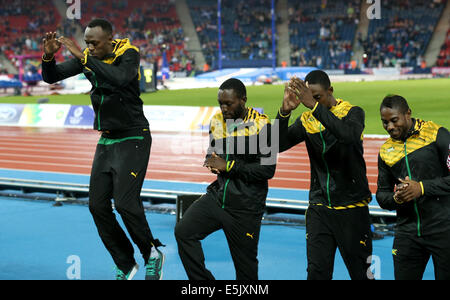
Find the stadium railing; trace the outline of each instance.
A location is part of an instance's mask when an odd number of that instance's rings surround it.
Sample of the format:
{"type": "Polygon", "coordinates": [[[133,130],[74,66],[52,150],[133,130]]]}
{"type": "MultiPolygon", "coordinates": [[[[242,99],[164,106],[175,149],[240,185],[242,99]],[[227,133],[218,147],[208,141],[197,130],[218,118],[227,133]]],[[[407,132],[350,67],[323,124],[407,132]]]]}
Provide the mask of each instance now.
{"type": "MultiPolygon", "coordinates": [[[[89,190],[89,184],[81,184],[60,182],[39,180],[16,179],[8,178],[0,178],[0,191],[17,191],[22,194],[43,193],[55,195],[52,197],[46,196],[47,199],[52,199],[56,202],[66,202],[87,203],[87,198],[89,190]]],[[[143,188],[141,192],[141,198],[151,204],[156,203],[176,204],[177,197],[181,195],[200,195],[203,193],[188,192],[184,191],[157,189],[153,189],[143,188]]],[[[266,201],[266,207],[269,212],[284,212],[299,213],[303,214],[306,210],[308,206],[308,200],[299,200],[276,198],[268,197],[266,201]]],[[[373,216],[384,217],[394,217],[395,213],[382,209],[377,205],[369,205],[370,214],[373,216]]],[[[39,199],[39,194],[35,194],[34,198],[39,199]]],[[[6,195],[13,196],[18,194],[10,193],[6,195]]]]}

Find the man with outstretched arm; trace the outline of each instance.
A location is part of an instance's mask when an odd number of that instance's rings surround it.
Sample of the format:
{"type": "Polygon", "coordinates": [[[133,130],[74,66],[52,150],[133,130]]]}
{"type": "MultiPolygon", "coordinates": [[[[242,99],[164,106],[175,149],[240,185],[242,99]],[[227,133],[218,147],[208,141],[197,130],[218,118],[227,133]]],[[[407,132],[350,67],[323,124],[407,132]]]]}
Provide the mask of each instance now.
{"type": "Polygon", "coordinates": [[[107,20],[95,19],[86,28],[84,36],[87,48],[83,51],[68,37],[57,37],[55,32],[47,33],[44,39],[44,54],[42,58],[42,75],[45,82],[54,83],[83,72],[93,86],[90,94],[95,116],[93,128],[101,133],[96,149],[91,172],[89,190],[89,208],[102,241],[116,263],[116,279],[132,279],[138,269],[134,256],[134,248],[116,219],[112,209],[111,199],[114,198],[115,209],[121,216],[128,232],[143,256],[146,269],[146,280],[161,279],[164,256],[157,247],[162,246],[158,239],[154,239],[146,219],[140,195],[148,164],[152,139],[148,122],[143,112],[143,103],[140,97],[139,82],[140,76],[139,67],[140,57],[138,48],[130,44],[129,39],[113,39],[112,26],[107,20]],[[75,58],[56,64],[55,55],[63,44],[75,58]]]}

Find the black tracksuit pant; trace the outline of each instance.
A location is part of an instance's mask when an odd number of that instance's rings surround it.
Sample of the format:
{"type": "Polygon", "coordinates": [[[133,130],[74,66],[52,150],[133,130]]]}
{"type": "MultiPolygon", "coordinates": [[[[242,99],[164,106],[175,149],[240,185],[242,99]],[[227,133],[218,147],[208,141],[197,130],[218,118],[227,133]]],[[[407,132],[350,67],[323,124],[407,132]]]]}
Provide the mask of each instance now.
{"type": "Polygon", "coordinates": [[[368,276],[371,263],[372,247],[372,234],[370,226],[370,220],[369,211],[367,206],[363,207],[350,208],[339,210],[329,208],[325,206],[314,205],[310,205],[306,213],[306,218],[308,274],[307,280],[330,280],[332,279],[336,249],[338,248],[350,275],[351,279],[362,280],[366,280],[374,277],[368,276]]]}
{"type": "Polygon", "coordinates": [[[212,233],[220,229],[224,231],[235,267],[237,280],[258,280],[258,268],[257,251],[262,214],[256,215],[232,212],[222,208],[217,200],[208,193],[194,202],[187,210],[175,228],[175,235],[178,245],[179,254],[187,275],[190,280],[213,280],[215,279],[211,272],[205,267],[205,258],[200,241],[212,233]]]}
{"type": "Polygon", "coordinates": [[[126,273],[130,270],[135,263],[133,246],[118,222],[112,208],[111,200],[113,197],[115,209],[120,215],[133,241],[138,247],[145,261],[148,261],[152,244],[155,242],[146,219],[142,202],[140,198],[140,194],[146,172],[149,159],[152,138],[150,132],[141,129],[135,135],[119,139],[100,140],[97,146],[91,172],[89,194],[89,207],[102,241],[119,269],[126,273]]]}
{"type": "Polygon", "coordinates": [[[422,279],[425,270],[430,257],[431,256],[433,260],[435,277],[436,280],[450,280],[450,231],[444,231],[444,232],[427,235],[420,237],[414,234],[396,234],[393,245],[394,276],[396,280],[418,280],[422,279]]]}

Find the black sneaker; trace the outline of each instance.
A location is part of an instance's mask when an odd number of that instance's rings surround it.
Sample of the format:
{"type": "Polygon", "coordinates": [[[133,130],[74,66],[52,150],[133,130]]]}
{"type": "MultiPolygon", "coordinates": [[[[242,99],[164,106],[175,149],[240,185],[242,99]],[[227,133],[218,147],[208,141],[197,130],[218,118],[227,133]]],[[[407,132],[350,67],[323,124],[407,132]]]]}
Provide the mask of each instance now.
{"type": "Polygon", "coordinates": [[[165,257],[165,256],[157,247],[153,246],[151,250],[150,256],[148,261],[146,265],[145,264],[146,271],[145,280],[161,280],[162,278],[162,268],[164,263],[165,257]]]}

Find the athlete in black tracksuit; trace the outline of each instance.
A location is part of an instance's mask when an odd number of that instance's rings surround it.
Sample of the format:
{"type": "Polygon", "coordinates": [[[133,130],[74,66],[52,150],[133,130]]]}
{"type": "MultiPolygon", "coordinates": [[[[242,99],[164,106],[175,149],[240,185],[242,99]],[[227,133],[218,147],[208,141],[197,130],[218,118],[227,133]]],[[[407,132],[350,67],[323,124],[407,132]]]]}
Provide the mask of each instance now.
{"type": "Polygon", "coordinates": [[[329,79],[325,72],[318,70],[308,74],[305,79],[306,83],[295,77],[285,88],[285,94],[282,107],[277,116],[280,123],[280,152],[286,151],[301,142],[305,141],[309,157],[311,173],[308,210],[305,215],[307,238],[308,279],[332,279],[336,248],[338,248],[352,279],[370,279],[374,276],[369,272],[372,250],[372,237],[368,204],[372,200],[366,175],[366,167],[363,155],[363,144],[362,135],[364,127],[364,111],[360,108],[340,99],[334,99],[329,79]],[[301,102],[311,110],[305,112],[289,127],[289,118],[292,110],[301,102]]]}
{"type": "MultiPolygon", "coordinates": [[[[257,251],[261,222],[268,190],[268,180],[274,176],[276,164],[276,150],[272,159],[267,151],[271,145],[271,125],[268,117],[251,108],[243,115],[230,116],[233,120],[239,118],[240,122],[229,124],[228,129],[224,114],[228,103],[219,96],[222,111],[212,117],[210,129],[210,144],[205,165],[214,171],[215,167],[221,170],[215,181],[208,186],[206,194],[196,201],[189,207],[176,227],[175,232],[180,257],[189,279],[194,280],[212,280],[215,276],[205,267],[205,259],[200,241],[217,230],[222,229],[227,239],[238,280],[249,279],[254,280],[258,279],[258,268],[257,251]],[[217,156],[216,161],[223,163],[223,169],[213,163],[213,156],[217,156]]],[[[219,91],[219,95],[228,92],[242,109],[246,99],[245,93],[234,93],[237,84],[244,89],[244,85],[236,79],[231,79],[223,83],[219,91]]]]}
{"type": "Polygon", "coordinates": [[[384,127],[392,135],[381,147],[378,159],[378,187],[376,195],[380,207],[390,210],[397,210],[397,219],[393,249],[394,271],[396,279],[421,279],[431,255],[433,260],[436,279],[450,279],[450,134],[448,130],[432,122],[411,118],[411,114],[404,98],[396,95],[392,95],[385,98],[381,107],[381,113],[384,127]],[[416,191],[409,196],[405,193],[405,197],[396,189],[405,184],[416,191]],[[400,131],[396,128],[404,129],[404,134],[395,134],[400,131]]]}
{"type": "Polygon", "coordinates": [[[139,79],[139,70],[140,56],[137,48],[131,45],[127,39],[111,41],[113,51],[101,59],[89,55],[89,48],[84,51],[84,59],[73,58],[57,65],[53,57],[48,58],[44,55],[42,65],[42,73],[44,81],[48,83],[54,83],[75,75],[83,73],[92,84],[91,97],[92,104],[95,114],[94,129],[102,133],[96,149],[91,172],[89,191],[89,207],[102,240],[118,268],[126,274],[136,265],[133,246],[120,226],[116,219],[111,206],[111,199],[114,198],[114,205],[116,210],[120,214],[133,241],[138,246],[146,264],[148,260],[152,244],[156,247],[161,245],[159,241],[153,238],[145,216],[140,194],[147,168],[152,140],[148,122],[143,112],[143,103],[140,98],[139,79]]]}

